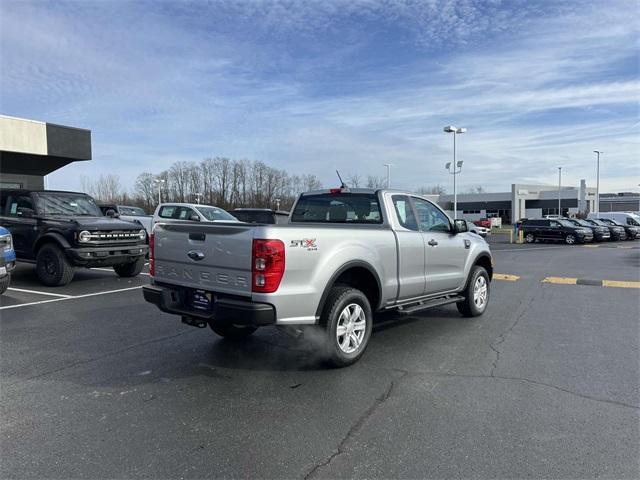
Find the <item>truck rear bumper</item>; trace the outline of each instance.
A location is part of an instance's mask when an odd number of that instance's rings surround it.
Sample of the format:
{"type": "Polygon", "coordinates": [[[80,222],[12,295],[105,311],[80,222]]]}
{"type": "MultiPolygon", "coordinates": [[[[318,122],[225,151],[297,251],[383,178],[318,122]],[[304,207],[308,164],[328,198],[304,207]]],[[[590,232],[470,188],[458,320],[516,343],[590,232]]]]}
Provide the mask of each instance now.
{"type": "Polygon", "coordinates": [[[239,325],[262,326],[276,324],[276,313],[273,305],[229,298],[217,298],[213,304],[211,312],[196,310],[185,305],[184,292],[179,289],[175,289],[164,286],[150,285],[143,287],[143,296],[146,301],[154,304],[161,310],[167,313],[175,314],[192,319],[196,318],[208,321],[231,322],[239,325]]]}

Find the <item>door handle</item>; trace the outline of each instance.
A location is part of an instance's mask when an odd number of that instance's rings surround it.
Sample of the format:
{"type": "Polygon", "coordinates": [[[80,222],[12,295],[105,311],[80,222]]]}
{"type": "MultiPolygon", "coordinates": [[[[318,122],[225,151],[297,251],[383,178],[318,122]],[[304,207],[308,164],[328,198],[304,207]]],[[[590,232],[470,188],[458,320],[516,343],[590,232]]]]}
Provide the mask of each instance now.
{"type": "Polygon", "coordinates": [[[428,245],[433,246],[439,245],[438,244],[438,242],[436,240],[432,239],[428,242],[428,245]]]}

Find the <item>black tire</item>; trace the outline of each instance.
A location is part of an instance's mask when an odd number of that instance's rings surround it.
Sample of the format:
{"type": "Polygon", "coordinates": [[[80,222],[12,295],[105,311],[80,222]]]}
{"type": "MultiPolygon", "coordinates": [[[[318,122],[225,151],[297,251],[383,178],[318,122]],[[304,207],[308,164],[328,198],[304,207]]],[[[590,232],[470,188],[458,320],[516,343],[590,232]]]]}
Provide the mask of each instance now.
{"type": "Polygon", "coordinates": [[[321,325],[324,329],[326,344],[325,354],[327,362],[334,367],[344,367],[355,363],[363,354],[366,349],[371,335],[373,324],[373,316],[369,300],[360,290],[345,286],[335,286],[330,291],[326,301],[320,321],[321,325]],[[341,317],[345,310],[351,311],[353,316],[358,315],[354,321],[347,326],[343,324],[348,320],[341,317]],[[338,326],[342,323],[340,327],[348,332],[343,335],[337,336],[338,326]],[[364,330],[355,330],[364,323],[364,330]],[[355,336],[357,344],[351,335],[355,336]],[[359,311],[355,306],[356,304],[360,309],[359,311]],[[354,347],[353,351],[347,351],[354,347]],[[338,340],[341,336],[343,341],[338,340]]]}
{"type": "Polygon", "coordinates": [[[226,339],[234,341],[240,341],[245,339],[252,335],[257,329],[258,327],[237,325],[230,322],[222,322],[210,321],[209,324],[210,328],[218,335],[226,339]]]}
{"type": "Polygon", "coordinates": [[[536,239],[535,235],[533,233],[529,232],[524,237],[525,242],[528,243],[535,243],[536,239]]]}
{"type": "Polygon", "coordinates": [[[486,309],[490,299],[490,282],[488,273],[484,267],[476,265],[471,270],[467,284],[461,295],[466,299],[456,304],[459,312],[466,317],[474,317],[482,315],[486,309]],[[477,304],[474,298],[474,287],[475,287],[479,277],[483,277],[486,288],[486,297],[481,305],[477,304]]]}
{"type": "Polygon", "coordinates": [[[565,240],[565,243],[569,245],[573,245],[573,244],[577,243],[577,239],[575,235],[571,234],[567,234],[564,240],[565,240]]]}
{"type": "Polygon", "coordinates": [[[75,272],[75,268],[67,258],[62,249],[55,244],[51,243],[47,243],[41,247],[37,253],[36,260],[36,272],[39,279],[45,286],[60,286],[67,285],[73,278],[75,272]]]}
{"type": "Polygon", "coordinates": [[[118,265],[114,265],[113,268],[117,275],[124,278],[133,277],[137,276],[141,272],[144,267],[145,261],[145,257],[139,257],[135,262],[118,265]]]}
{"type": "Polygon", "coordinates": [[[9,288],[11,275],[7,274],[4,278],[0,279],[0,294],[1,294],[5,293],[8,288],[9,288]]]}

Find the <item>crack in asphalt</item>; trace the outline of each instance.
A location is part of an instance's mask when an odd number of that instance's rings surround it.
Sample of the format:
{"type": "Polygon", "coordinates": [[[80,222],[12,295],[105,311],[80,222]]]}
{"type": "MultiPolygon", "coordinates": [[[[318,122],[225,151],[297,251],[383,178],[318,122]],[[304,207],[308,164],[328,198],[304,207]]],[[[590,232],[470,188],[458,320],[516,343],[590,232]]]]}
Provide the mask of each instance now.
{"type": "Polygon", "coordinates": [[[443,372],[421,371],[405,371],[408,375],[415,376],[428,376],[456,378],[482,379],[495,380],[515,381],[528,383],[553,389],[581,398],[597,402],[609,404],[622,407],[640,410],[640,405],[636,405],[624,402],[588,395],[558,386],[553,384],[524,377],[513,377],[489,375],[483,375],[461,374],[443,372]]]}
{"type": "Polygon", "coordinates": [[[391,381],[388,387],[383,394],[376,398],[375,402],[363,413],[349,429],[346,434],[339,443],[334,451],[330,455],[320,462],[315,464],[311,470],[302,477],[306,480],[313,478],[320,469],[328,465],[337,457],[344,453],[346,444],[350,441],[353,436],[359,432],[366,423],[378,409],[383,404],[389,399],[396,385],[410,373],[408,371],[399,369],[392,369],[392,370],[401,372],[401,376],[391,381]]]}
{"type": "MultiPolygon", "coordinates": [[[[496,337],[489,345],[490,349],[495,353],[495,358],[492,363],[492,367],[489,375],[494,378],[500,359],[501,352],[498,347],[505,342],[507,336],[519,323],[530,308],[538,292],[542,290],[540,283],[537,283],[535,288],[531,289],[528,294],[528,298],[523,301],[515,314],[515,321],[505,330],[496,337]]],[[[546,269],[549,263],[553,262],[553,258],[549,258],[545,264],[539,266],[538,271],[546,269]]]]}

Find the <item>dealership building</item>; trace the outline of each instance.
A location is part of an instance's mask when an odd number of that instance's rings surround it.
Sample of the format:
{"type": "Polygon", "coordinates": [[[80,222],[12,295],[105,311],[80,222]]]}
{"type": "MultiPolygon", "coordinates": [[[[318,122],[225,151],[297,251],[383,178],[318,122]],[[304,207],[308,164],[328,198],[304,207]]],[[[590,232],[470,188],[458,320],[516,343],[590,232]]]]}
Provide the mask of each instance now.
{"type": "MultiPolygon", "coordinates": [[[[591,212],[595,211],[596,188],[587,187],[585,180],[581,180],[579,187],[564,186],[559,190],[557,185],[511,184],[511,191],[504,192],[490,193],[457,194],[457,218],[464,218],[471,221],[487,217],[500,217],[504,223],[511,223],[523,218],[534,218],[546,215],[558,214],[559,206],[559,191],[561,213],[565,216],[572,214],[591,212]]],[[[438,203],[449,212],[453,212],[453,195],[440,195],[438,203]]],[[[600,210],[604,212],[602,199],[600,205],[600,210]]]]}
{"type": "Polygon", "coordinates": [[[75,161],[85,161],[91,159],[91,134],[89,130],[0,115],[0,189],[26,188],[31,189],[44,189],[44,176],[75,161]]]}

